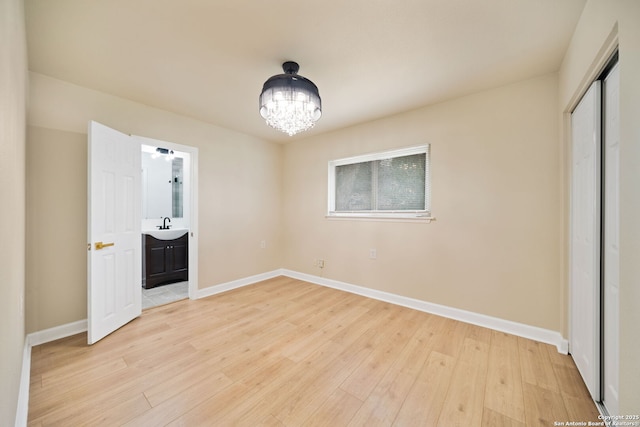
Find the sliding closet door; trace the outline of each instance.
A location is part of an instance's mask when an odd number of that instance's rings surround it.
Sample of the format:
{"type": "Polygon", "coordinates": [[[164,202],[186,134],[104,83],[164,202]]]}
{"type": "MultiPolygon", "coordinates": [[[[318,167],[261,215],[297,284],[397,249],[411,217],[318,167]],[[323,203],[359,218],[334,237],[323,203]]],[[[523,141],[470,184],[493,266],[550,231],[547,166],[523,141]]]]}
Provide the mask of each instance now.
{"type": "Polygon", "coordinates": [[[604,227],[603,242],[604,270],[603,274],[604,296],[604,319],[603,326],[604,330],[603,353],[603,402],[610,414],[619,414],[618,403],[619,363],[619,158],[619,68],[617,64],[610,72],[604,81],[604,179],[603,199],[604,203],[604,227]]]}
{"type": "Polygon", "coordinates": [[[599,352],[600,318],[600,245],[601,216],[600,212],[601,172],[601,82],[595,81],[572,114],[572,165],[571,188],[571,266],[570,274],[571,284],[570,351],[581,374],[591,394],[596,400],[600,400],[599,384],[600,362],[599,352]]]}

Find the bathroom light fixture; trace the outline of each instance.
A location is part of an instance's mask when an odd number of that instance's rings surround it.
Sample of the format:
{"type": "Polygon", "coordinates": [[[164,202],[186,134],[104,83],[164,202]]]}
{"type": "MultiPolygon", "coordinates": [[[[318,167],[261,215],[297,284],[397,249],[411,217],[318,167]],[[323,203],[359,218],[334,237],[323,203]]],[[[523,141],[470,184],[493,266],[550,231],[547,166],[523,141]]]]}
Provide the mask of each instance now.
{"type": "Polygon", "coordinates": [[[322,113],[321,108],[321,99],[316,85],[305,77],[298,75],[299,65],[291,61],[286,61],[282,66],[285,73],[272,76],[264,84],[259,99],[260,114],[269,126],[286,133],[291,136],[314,127],[316,121],[320,119],[322,113]]]}
{"type": "Polygon", "coordinates": [[[166,161],[170,161],[174,159],[175,158],[174,153],[174,152],[175,151],[164,148],[158,147],[152,155],[151,154],[152,159],[155,159],[161,156],[161,155],[165,155],[165,159],[166,161]]]}

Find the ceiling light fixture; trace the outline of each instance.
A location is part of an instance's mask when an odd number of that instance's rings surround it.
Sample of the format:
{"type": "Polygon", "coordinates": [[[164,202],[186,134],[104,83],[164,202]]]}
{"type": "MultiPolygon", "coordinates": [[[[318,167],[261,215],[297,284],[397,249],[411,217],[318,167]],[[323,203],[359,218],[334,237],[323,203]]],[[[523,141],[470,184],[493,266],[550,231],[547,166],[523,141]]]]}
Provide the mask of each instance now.
{"type": "Polygon", "coordinates": [[[321,99],[316,85],[305,77],[298,75],[299,65],[291,61],[286,61],[282,66],[285,73],[272,76],[264,84],[259,99],[260,113],[268,125],[291,136],[314,127],[316,121],[320,119],[322,113],[321,106],[321,99]]]}

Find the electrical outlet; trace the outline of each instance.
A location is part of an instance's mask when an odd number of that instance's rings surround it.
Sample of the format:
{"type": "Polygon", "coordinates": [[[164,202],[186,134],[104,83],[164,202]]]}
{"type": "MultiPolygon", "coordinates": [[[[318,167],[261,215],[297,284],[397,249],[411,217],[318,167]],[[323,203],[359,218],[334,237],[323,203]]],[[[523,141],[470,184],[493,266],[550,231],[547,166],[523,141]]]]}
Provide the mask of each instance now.
{"type": "Polygon", "coordinates": [[[261,240],[260,244],[260,248],[265,249],[266,247],[266,240],[261,240]]]}
{"type": "Polygon", "coordinates": [[[320,259],[318,259],[317,262],[317,266],[322,269],[323,267],[324,269],[325,262],[324,260],[320,259]]]}
{"type": "Polygon", "coordinates": [[[373,248],[372,247],[369,251],[369,258],[372,259],[377,259],[377,249],[373,248]]]}

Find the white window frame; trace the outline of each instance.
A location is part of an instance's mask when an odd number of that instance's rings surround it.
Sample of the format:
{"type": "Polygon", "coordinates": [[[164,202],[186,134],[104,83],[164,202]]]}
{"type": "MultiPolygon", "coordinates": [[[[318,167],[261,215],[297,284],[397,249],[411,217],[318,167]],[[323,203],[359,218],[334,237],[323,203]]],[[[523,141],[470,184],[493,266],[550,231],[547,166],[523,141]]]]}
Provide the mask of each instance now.
{"type": "Polygon", "coordinates": [[[328,199],[327,218],[370,219],[393,220],[420,220],[429,222],[435,219],[431,215],[431,195],[430,172],[430,144],[373,153],[329,161],[328,166],[328,199]],[[425,154],[425,202],[426,210],[370,211],[335,211],[336,186],[336,167],[346,165],[414,155],[425,154]]]}

